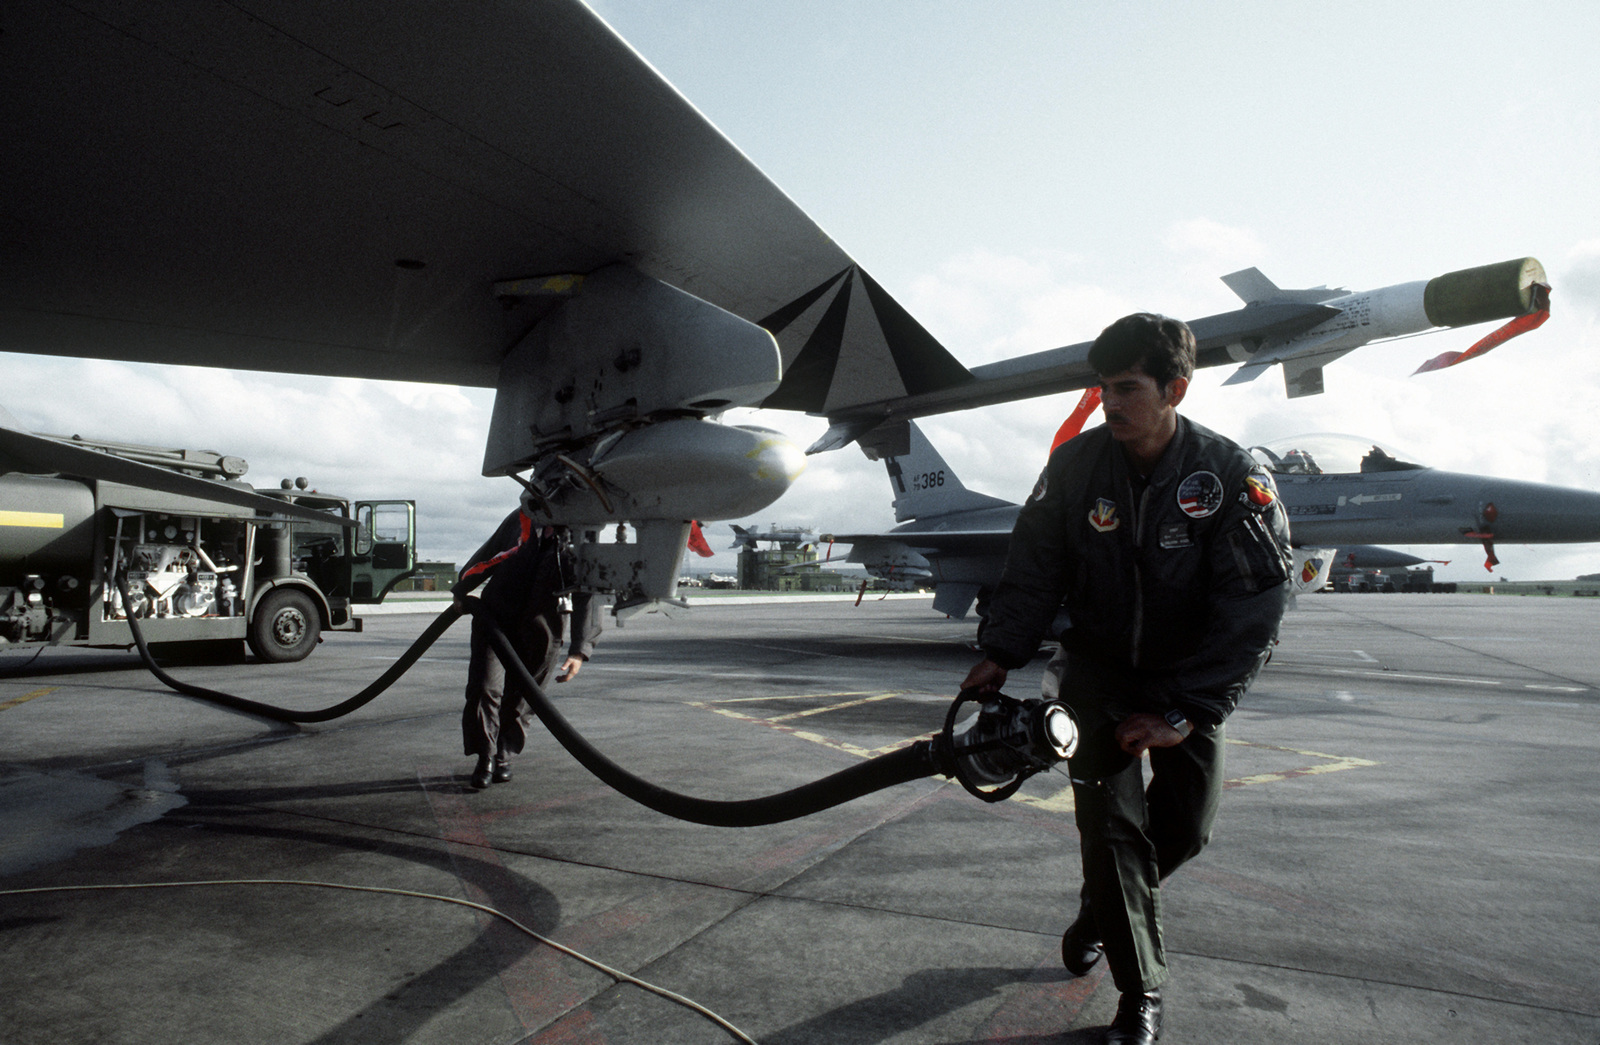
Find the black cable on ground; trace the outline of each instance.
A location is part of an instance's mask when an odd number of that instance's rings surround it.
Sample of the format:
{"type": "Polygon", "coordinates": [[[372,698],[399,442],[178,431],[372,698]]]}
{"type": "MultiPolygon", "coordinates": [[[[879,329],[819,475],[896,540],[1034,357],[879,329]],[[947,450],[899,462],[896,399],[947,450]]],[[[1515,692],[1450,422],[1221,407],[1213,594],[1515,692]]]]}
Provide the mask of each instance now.
{"type": "Polygon", "coordinates": [[[402,889],[315,881],[271,879],[236,879],[39,887],[0,890],[0,896],[101,891],[166,889],[237,886],[284,886],[344,890],[431,900],[473,909],[500,919],[534,939],[609,976],[619,983],[631,984],[695,1011],[729,1032],[733,1037],[747,1045],[756,1045],[753,1039],[726,1019],[703,1005],[675,992],[612,967],[539,933],[496,908],[460,898],[402,889]]]}
{"type": "MultiPolygon", "coordinates": [[[[799,818],[891,786],[943,772],[933,743],[925,740],[794,789],[760,798],[727,801],[698,798],[670,791],[634,775],[594,748],[556,709],[499,626],[491,609],[476,598],[467,598],[467,611],[484,627],[507,669],[523,683],[533,710],[557,740],[584,768],[621,794],[653,810],[678,819],[711,826],[738,827],[759,826],[799,818]]],[[[463,612],[452,603],[379,679],[346,701],[318,711],[299,712],[180,682],[163,671],[155,662],[136,620],[130,616],[128,622],[143,662],[160,681],[180,693],[281,722],[316,723],[338,718],[372,701],[407,670],[463,612]]],[[[124,578],[116,579],[125,607],[131,603],[124,578]]]]}
{"type": "MultiPolygon", "coordinates": [[[[442,612],[389,669],[370,685],[341,703],[320,710],[296,711],[259,702],[182,682],[168,675],[154,660],[136,618],[130,615],[126,618],[139,653],[147,668],[161,681],[176,692],[279,722],[292,723],[319,723],[339,718],[360,708],[385,691],[414,664],[429,647],[463,614],[453,603],[442,612]]],[[[116,584],[125,607],[132,605],[125,578],[117,577],[116,584]]]]}

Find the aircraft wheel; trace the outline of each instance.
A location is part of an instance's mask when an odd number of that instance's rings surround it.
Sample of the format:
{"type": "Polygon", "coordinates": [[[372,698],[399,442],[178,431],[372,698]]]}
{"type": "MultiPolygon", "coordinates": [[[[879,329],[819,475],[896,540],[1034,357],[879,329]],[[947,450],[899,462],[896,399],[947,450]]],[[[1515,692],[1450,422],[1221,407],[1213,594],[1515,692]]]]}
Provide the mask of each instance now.
{"type": "Polygon", "coordinates": [[[305,658],[318,643],[320,635],[320,618],[314,603],[306,593],[290,588],[271,591],[259,602],[249,628],[247,640],[252,651],[263,661],[279,663],[299,661],[305,658]]]}

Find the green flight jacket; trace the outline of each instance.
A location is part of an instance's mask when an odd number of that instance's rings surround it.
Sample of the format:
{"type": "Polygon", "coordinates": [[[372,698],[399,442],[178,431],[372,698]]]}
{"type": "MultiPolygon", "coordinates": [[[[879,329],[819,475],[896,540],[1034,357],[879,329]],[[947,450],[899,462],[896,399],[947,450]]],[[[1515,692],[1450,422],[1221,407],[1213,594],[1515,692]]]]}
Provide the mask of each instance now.
{"type": "Polygon", "coordinates": [[[1175,706],[1198,727],[1214,727],[1228,716],[1266,659],[1288,601],[1292,563],[1287,519],[1270,474],[1237,444],[1179,415],[1177,432],[1142,490],[1107,427],[1094,428],[1056,449],[1015,523],[1003,578],[991,598],[981,640],[989,658],[1009,670],[1026,664],[1062,610],[1071,621],[1059,636],[1067,651],[1127,672],[1138,692],[1131,695],[1140,709],[1160,713],[1175,706]]]}

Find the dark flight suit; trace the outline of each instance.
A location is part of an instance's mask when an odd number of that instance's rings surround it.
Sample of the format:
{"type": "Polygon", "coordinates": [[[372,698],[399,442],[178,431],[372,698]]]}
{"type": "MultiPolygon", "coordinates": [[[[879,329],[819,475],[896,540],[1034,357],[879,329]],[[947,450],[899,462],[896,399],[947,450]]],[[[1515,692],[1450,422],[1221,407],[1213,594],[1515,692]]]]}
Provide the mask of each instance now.
{"type": "Polygon", "coordinates": [[[1176,434],[1146,482],[1131,471],[1124,453],[1104,426],[1081,435],[1056,449],[1015,525],[1003,577],[990,602],[982,643],[989,658],[1008,670],[1027,664],[1045,631],[1063,610],[1070,620],[1046,680],[1046,695],[1056,686],[1079,720],[1081,745],[1069,763],[1082,848],[1084,887],[1115,983],[1122,993],[1152,991],[1168,978],[1161,935],[1159,881],[1206,845],[1221,795],[1224,721],[1266,661],[1289,596],[1291,564],[1287,522],[1270,475],[1236,444],[1180,416],[1176,434]],[[1152,778],[1147,791],[1140,761],[1122,751],[1113,734],[1120,720],[1135,712],[1162,714],[1180,710],[1195,730],[1176,747],[1150,749],[1152,778]]]}
{"type": "MultiPolygon", "coordinates": [[[[564,658],[562,641],[567,617],[560,595],[568,586],[562,575],[563,532],[538,532],[520,509],[511,513],[469,561],[452,593],[461,596],[484,584],[480,599],[493,611],[501,627],[541,687],[564,658]]],[[[471,650],[462,724],[465,755],[516,754],[523,750],[532,713],[521,683],[507,673],[484,628],[474,616],[471,631],[471,650]]],[[[586,592],[572,594],[571,637],[565,655],[589,659],[601,631],[600,602],[586,592]]]]}

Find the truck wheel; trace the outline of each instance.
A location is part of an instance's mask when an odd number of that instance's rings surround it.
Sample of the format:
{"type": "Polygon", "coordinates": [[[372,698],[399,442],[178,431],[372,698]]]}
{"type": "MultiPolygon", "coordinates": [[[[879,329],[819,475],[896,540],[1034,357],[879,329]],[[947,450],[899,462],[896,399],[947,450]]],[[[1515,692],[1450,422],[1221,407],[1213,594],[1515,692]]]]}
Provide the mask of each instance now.
{"type": "Polygon", "coordinates": [[[318,643],[320,634],[320,618],[311,597],[290,587],[269,592],[259,602],[249,628],[247,640],[252,651],[263,661],[281,663],[303,660],[318,643]]]}

